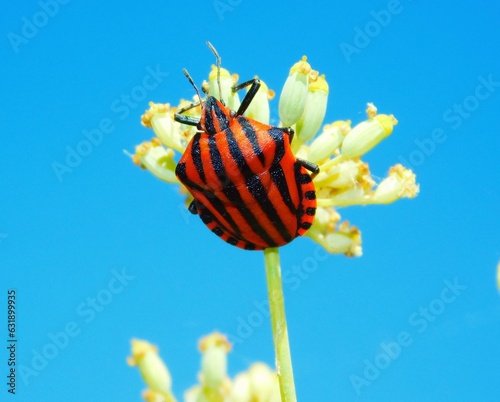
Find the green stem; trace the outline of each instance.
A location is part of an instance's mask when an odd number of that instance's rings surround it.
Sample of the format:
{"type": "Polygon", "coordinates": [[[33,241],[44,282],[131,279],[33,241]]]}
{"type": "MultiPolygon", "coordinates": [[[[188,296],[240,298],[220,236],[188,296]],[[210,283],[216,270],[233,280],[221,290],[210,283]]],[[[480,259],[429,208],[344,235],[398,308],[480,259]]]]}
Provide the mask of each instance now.
{"type": "Polygon", "coordinates": [[[266,271],[272,330],[275,350],[275,358],[276,368],[279,380],[281,397],[282,402],[296,402],[296,397],[288,335],[286,320],[283,291],[282,286],[281,273],[278,248],[268,248],[264,250],[264,256],[266,271]]]}

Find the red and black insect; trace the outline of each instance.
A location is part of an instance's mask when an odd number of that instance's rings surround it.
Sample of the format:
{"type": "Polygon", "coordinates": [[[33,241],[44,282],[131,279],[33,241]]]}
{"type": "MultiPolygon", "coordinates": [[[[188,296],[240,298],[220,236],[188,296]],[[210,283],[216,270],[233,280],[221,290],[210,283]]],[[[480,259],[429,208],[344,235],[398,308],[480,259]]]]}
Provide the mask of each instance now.
{"type": "MultiPolygon", "coordinates": [[[[294,133],[292,129],[271,126],[243,116],[260,87],[260,81],[256,78],[233,87],[233,93],[251,85],[236,112],[226,107],[223,101],[207,95],[204,101],[188,72],[183,71],[198,94],[199,102],[179,111],[174,117],[177,122],[195,126],[200,130],[190,141],[176,168],[176,175],[194,197],[188,211],[198,215],[209,229],[228,243],[247,250],[257,250],[285,245],[308,230],[312,224],[316,210],[316,193],[309,170],[314,177],[319,171],[318,165],[295,157],[290,146],[294,133]],[[203,105],[200,119],[181,114],[199,104],[203,105]]],[[[211,44],[207,42],[217,60],[219,95],[220,91],[220,57],[211,44]]]]}

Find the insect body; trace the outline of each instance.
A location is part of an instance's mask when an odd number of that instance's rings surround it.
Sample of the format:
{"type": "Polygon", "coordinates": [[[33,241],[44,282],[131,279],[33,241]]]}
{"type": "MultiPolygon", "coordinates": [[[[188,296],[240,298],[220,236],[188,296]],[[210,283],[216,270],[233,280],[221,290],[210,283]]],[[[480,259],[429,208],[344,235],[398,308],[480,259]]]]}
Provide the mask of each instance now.
{"type": "MultiPolygon", "coordinates": [[[[233,92],[251,85],[238,110],[232,111],[214,97],[208,96],[202,104],[202,112],[199,120],[181,114],[184,110],[175,115],[176,121],[197,126],[200,131],[194,135],[176,168],[176,175],[193,196],[194,200],[188,209],[193,213],[198,214],[206,226],[228,243],[247,250],[257,250],[284,245],[306,232],[312,224],[316,210],[316,193],[309,170],[316,174],[319,170],[315,164],[295,158],[290,146],[293,135],[293,129],[274,127],[242,116],[260,87],[260,80],[254,79],[233,88],[233,92]]],[[[196,88],[187,71],[185,75],[196,88]]],[[[216,54],[219,68],[220,59],[214,49],[209,45],[216,54]]]]}

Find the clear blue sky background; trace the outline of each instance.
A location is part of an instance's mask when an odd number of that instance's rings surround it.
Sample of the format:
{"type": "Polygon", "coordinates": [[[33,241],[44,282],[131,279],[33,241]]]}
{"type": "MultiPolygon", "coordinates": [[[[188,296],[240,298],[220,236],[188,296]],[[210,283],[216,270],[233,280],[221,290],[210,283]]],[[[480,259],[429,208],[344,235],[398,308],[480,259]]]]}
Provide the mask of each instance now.
{"type": "Polygon", "coordinates": [[[186,66],[199,84],[207,75],[213,58],[204,41],[211,40],[222,56],[224,66],[245,79],[257,74],[279,93],[292,64],[306,53],[314,68],[326,74],[331,89],[326,122],[350,117],[355,123],[364,119],[366,102],[373,101],[382,113],[393,113],[400,121],[392,136],[365,157],[375,175],[383,177],[391,165],[402,161],[416,172],[422,191],[417,199],[386,206],[342,208],[343,217],[362,229],[364,256],[353,260],[339,255],[316,261],[315,271],[300,277],[293,267],[308,267],[318,247],[306,237],[282,248],[282,269],[291,279],[284,285],[298,397],[302,401],[497,401],[500,364],[500,298],[495,285],[495,269],[500,258],[499,239],[500,57],[499,6],[496,1],[458,2],[381,1],[335,2],[315,7],[295,0],[284,4],[262,1],[176,2],[68,1],[44,19],[43,1],[5,2],[0,6],[1,101],[0,294],[0,399],[22,401],[138,401],[144,386],[136,369],[126,366],[130,338],[139,337],[157,344],[172,373],[177,396],[194,383],[199,369],[198,339],[214,329],[240,337],[228,359],[231,376],[258,360],[274,364],[270,324],[256,306],[267,298],[262,253],[241,251],[225,244],[208,232],[199,219],[182,213],[177,189],[136,168],[123,153],[154,134],[139,123],[149,100],[174,103],[192,93],[181,71],[186,66]],[[17,364],[37,369],[17,378],[16,398],[7,396],[6,304],[8,289],[17,290],[17,364]],[[108,133],[59,180],[53,169],[53,162],[65,163],[69,148],[76,149],[87,132],[100,127],[108,133]],[[140,89],[151,68],[165,73],[144,96],[140,89]],[[374,12],[392,10],[390,21],[380,24],[374,12]],[[366,376],[366,382],[356,388],[351,379],[366,376]],[[135,100],[127,105],[122,98],[135,93],[135,100]],[[34,358],[44,351],[51,356],[45,361],[34,358]],[[124,286],[112,279],[122,272],[124,286]],[[90,302],[99,294],[105,305],[90,302]],[[362,40],[360,32],[367,30],[371,36],[362,40]],[[50,348],[55,336],[61,347],[50,348]],[[358,46],[353,54],[342,49],[358,46]],[[72,334],[66,342],[60,332],[72,334]],[[385,367],[374,372],[372,364],[385,367]]]}

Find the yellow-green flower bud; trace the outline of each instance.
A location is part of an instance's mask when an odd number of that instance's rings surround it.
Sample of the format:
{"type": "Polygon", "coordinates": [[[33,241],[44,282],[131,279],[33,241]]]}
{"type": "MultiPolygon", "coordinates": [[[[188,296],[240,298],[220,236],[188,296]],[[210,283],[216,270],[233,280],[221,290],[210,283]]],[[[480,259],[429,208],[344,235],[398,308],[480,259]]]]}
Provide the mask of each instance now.
{"type": "Polygon", "coordinates": [[[313,75],[315,81],[310,80],[304,110],[302,115],[296,124],[296,134],[298,137],[300,143],[306,142],[315,136],[319,130],[323,122],[326,112],[329,88],[324,75],[317,77],[317,75],[313,75]]]}
{"type": "Polygon", "coordinates": [[[353,233],[339,231],[333,233],[327,234],[325,238],[326,248],[330,253],[338,254],[342,253],[350,257],[357,256],[361,256],[362,254],[360,233],[357,231],[353,233]]]}
{"type": "Polygon", "coordinates": [[[140,372],[143,379],[149,388],[151,390],[164,396],[168,399],[171,395],[171,388],[172,384],[170,374],[166,366],[159,356],[157,347],[145,341],[133,339],[131,343],[132,345],[132,356],[127,359],[128,364],[132,366],[138,366],[140,372]]]}
{"type": "Polygon", "coordinates": [[[335,209],[331,207],[327,208],[323,207],[318,207],[317,209],[315,218],[313,226],[321,232],[327,233],[328,232],[332,232],[341,218],[339,213],[335,209]]]}
{"type": "Polygon", "coordinates": [[[181,138],[181,134],[179,129],[179,125],[173,120],[173,114],[169,104],[157,104],[150,102],[150,109],[145,112],[141,117],[142,124],[146,127],[152,128],[157,136],[163,144],[169,148],[172,148],[182,153],[183,153],[186,147],[181,138]]]}
{"type": "Polygon", "coordinates": [[[322,132],[312,143],[309,150],[308,160],[314,163],[320,162],[332,156],[337,149],[339,148],[350,129],[350,121],[340,121],[326,125],[325,126],[322,132]]]}
{"type": "Polygon", "coordinates": [[[371,177],[368,165],[360,160],[347,160],[324,171],[320,170],[320,174],[315,179],[315,184],[318,191],[321,191],[322,188],[327,187],[334,189],[347,189],[355,187],[370,188],[372,187],[374,183],[371,177]]]}
{"type": "Polygon", "coordinates": [[[220,68],[220,76],[221,92],[219,95],[219,87],[217,81],[217,69],[213,64],[209,77],[208,94],[220,100],[221,99],[223,100],[226,106],[232,110],[237,110],[240,104],[240,101],[238,93],[232,91],[232,87],[237,83],[238,77],[236,74],[230,75],[229,71],[223,68],[220,68]]]}
{"type": "Polygon", "coordinates": [[[219,333],[214,333],[203,338],[200,342],[200,349],[203,355],[202,358],[202,382],[205,387],[217,393],[221,391],[221,388],[227,380],[227,355],[231,349],[231,346],[226,337],[219,333]]]}
{"type": "Polygon", "coordinates": [[[392,133],[393,126],[397,124],[397,121],[393,115],[380,114],[355,126],[346,137],[343,142],[341,154],[344,159],[356,158],[366,153],[374,147],[381,141],[392,133]]]}
{"type": "Polygon", "coordinates": [[[184,394],[184,402],[210,402],[210,399],[203,393],[203,389],[201,386],[197,385],[187,390],[184,394]]]}
{"type": "Polygon", "coordinates": [[[261,80],[261,85],[257,93],[245,112],[245,116],[263,123],[269,124],[270,116],[270,112],[269,101],[275,96],[274,91],[268,89],[267,85],[261,80]]]}
{"type": "Polygon", "coordinates": [[[360,186],[344,189],[332,195],[329,200],[331,205],[337,206],[341,206],[360,205],[367,204],[369,200],[369,196],[365,188],[360,186]]]}
{"type": "Polygon", "coordinates": [[[245,372],[237,375],[234,379],[231,389],[229,401],[233,402],[252,402],[252,397],[250,389],[250,378],[249,373],[245,372]]]}
{"type": "Polygon", "coordinates": [[[389,176],[379,183],[374,193],[373,198],[374,203],[386,204],[391,203],[403,197],[410,198],[415,198],[419,191],[419,187],[416,183],[416,176],[411,170],[406,168],[399,164],[397,164],[389,170],[389,176]]]}
{"type": "Polygon", "coordinates": [[[279,397],[278,401],[281,401],[278,378],[275,372],[270,369],[265,363],[254,363],[249,370],[250,386],[252,398],[251,400],[260,401],[265,401],[276,400],[276,397],[279,397]]]}
{"type": "Polygon", "coordinates": [[[179,182],[175,174],[176,163],[174,159],[174,151],[168,148],[164,148],[160,143],[158,139],[154,138],[151,142],[144,142],[136,147],[136,152],[132,157],[133,162],[144,169],[146,169],[158,178],[169,183],[179,183],[179,182]]]}
{"type": "Polygon", "coordinates": [[[299,120],[304,111],[308,90],[309,78],[309,74],[311,71],[311,67],[307,61],[307,57],[303,56],[302,60],[294,64],[291,69],[280,96],[279,105],[279,114],[283,126],[291,126],[299,120]]]}
{"type": "Polygon", "coordinates": [[[254,363],[247,372],[241,373],[236,376],[233,382],[229,399],[232,402],[281,402],[281,398],[277,374],[269,368],[265,363],[254,363]]]}
{"type": "Polygon", "coordinates": [[[362,254],[361,241],[361,234],[358,228],[354,226],[350,227],[347,221],[337,226],[340,216],[333,207],[319,207],[317,210],[317,215],[312,227],[307,231],[306,235],[324,247],[329,253],[338,254],[344,254],[347,256],[359,256],[362,254]]]}

